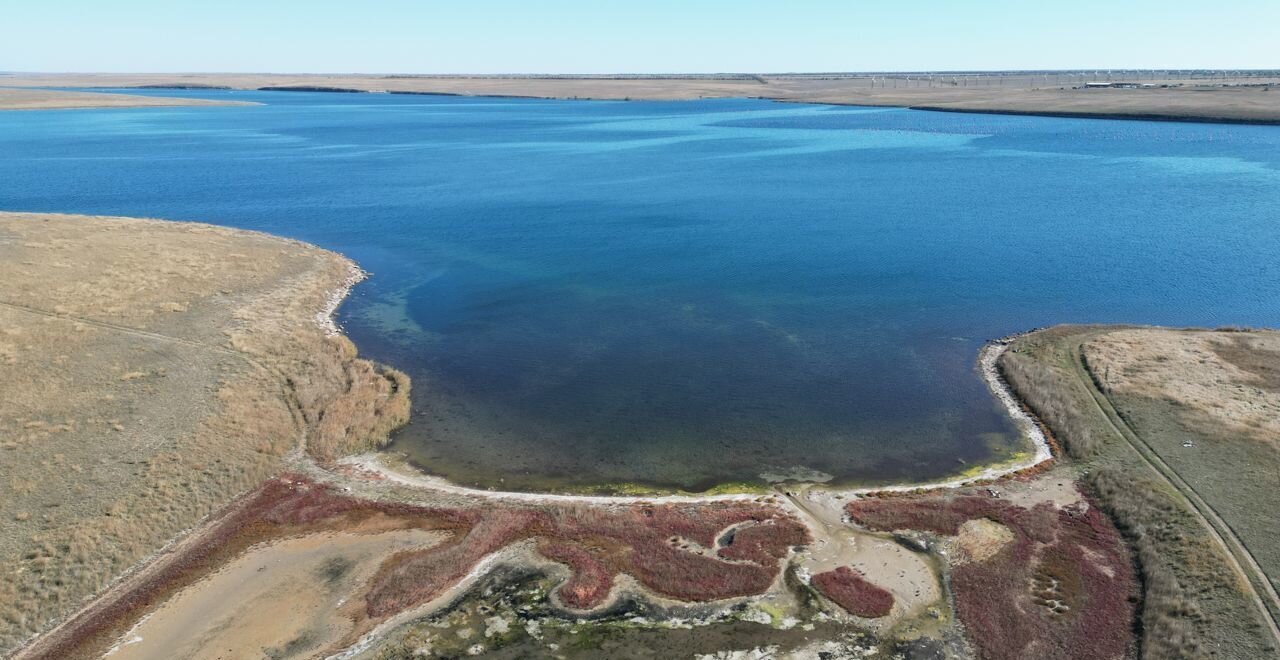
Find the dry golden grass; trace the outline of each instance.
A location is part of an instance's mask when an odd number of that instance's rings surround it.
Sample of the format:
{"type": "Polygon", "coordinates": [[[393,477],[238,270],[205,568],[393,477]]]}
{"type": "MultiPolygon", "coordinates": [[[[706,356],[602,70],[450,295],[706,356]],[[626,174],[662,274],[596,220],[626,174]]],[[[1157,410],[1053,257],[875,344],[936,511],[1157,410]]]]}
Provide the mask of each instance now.
{"type": "Polygon", "coordinates": [[[1280,449],[1280,332],[1268,331],[1243,332],[1177,331],[1157,329],[1137,329],[1108,333],[1086,344],[1085,349],[1090,366],[1102,385],[1112,392],[1170,401],[1177,406],[1185,423],[1197,427],[1208,435],[1220,435],[1225,432],[1245,435],[1280,449]]]}
{"type": "Polygon", "coordinates": [[[326,334],[314,318],[351,274],[352,264],[341,256],[297,242],[210,226],[145,220],[0,213],[0,425],[0,649],[8,649],[70,611],[175,536],[281,468],[284,456],[306,441],[317,456],[328,458],[375,445],[408,416],[408,382],[402,375],[357,359],[349,340],[326,334]]]}

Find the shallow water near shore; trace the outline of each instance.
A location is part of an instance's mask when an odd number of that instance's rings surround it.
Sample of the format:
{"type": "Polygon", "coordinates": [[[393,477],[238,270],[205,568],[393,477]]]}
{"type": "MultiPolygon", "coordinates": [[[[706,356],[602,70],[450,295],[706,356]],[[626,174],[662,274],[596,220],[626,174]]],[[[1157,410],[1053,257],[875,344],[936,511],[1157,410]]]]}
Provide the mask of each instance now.
{"type": "Polygon", "coordinates": [[[938,478],[1026,449],[975,371],[976,352],[987,338],[1062,321],[1212,325],[1280,325],[1280,127],[1010,117],[726,100],[670,103],[557,101],[419,96],[183,90],[181,96],[259,101],[258,107],[0,112],[0,209],[195,219],[272,232],[344,252],[375,274],[340,308],[339,321],[364,354],[403,369],[414,378],[415,417],[392,445],[427,470],[465,484],[509,488],[571,489],[618,483],[690,489],[784,477],[866,484],[938,478]]]}

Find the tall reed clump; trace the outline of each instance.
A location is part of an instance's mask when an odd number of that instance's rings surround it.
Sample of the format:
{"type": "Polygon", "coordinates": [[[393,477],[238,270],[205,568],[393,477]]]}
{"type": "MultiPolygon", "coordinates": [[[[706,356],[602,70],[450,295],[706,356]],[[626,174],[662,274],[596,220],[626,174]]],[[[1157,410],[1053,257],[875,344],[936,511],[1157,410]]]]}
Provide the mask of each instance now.
{"type": "Polygon", "coordinates": [[[296,362],[289,383],[309,426],[308,451],[319,460],[330,460],[346,455],[378,448],[386,442],[393,431],[406,423],[410,415],[410,382],[408,376],[399,371],[358,358],[353,344],[344,336],[326,337],[314,334],[299,339],[299,343],[307,347],[311,359],[296,362]]]}
{"type": "Polygon", "coordinates": [[[1016,394],[1050,429],[1071,458],[1079,460],[1097,456],[1106,438],[1096,427],[1096,421],[1089,413],[1093,406],[1088,392],[1063,368],[1051,365],[1022,353],[1009,351],[1002,355],[998,363],[1001,373],[1016,394]]]}
{"type": "Polygon", "coordinates": [[[1105,468],[1089,474],[1088,482],[1106,511],[1112,518],[1136,553],[1143,585],[1143,598],[1141,614],[1142,642],[1142,657],[1151,660],[1170,658],[1196,659],[1209,657],[1199,628],[1210,624],[1195,599],[1178,579],[1175,564],[1187,569],[1199,565],[1211,571],[1218,562],[1204,556],[1210,549],[1193,543],[1178,531],[1183,523],[1174,520],[1188,515],[1154,480],[1135,478],[1127,471],[1105,468]]]}

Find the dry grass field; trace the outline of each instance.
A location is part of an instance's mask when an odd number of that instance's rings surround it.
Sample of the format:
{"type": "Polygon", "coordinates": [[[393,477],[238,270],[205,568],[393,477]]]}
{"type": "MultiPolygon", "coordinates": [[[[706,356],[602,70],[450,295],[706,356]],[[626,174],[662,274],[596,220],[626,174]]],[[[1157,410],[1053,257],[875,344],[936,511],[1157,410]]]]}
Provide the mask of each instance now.
{"type": "Polygon", "coordinates": [[[352,275],[347,259],[311,246],[258,234],[202,225],[129,219],[5,213],[0,219],[0,433],[0,649],[8,649],[62,617],[187,528],[279,470],[285,456],[309,443],[320,458],[370,447],[407,417],[407,380],[357,358],[349,342],[326,332],[315,319],[352,275]],[[342,413],[319,418],[325,407],[342,413]]]}
{"type": "Polygon", "coordinates": [[[1089,369],[1123,419],[1146,444],[1226,521],[1267,575],[1272,584],[1280,587],[1280,520],[1274,514],[1280,510],[1280,332],[1222,332],[1143,329],[1108,333],[1086,343],[1083,350],[1089,369]]]}
{"type": "Polygon", "coordinates": [[[762,98],[784,101],[877,106],[896,106],[949,111],[1211,121],[1280,123],[1280,76],[1253,75],[1233,78],[1193,77],[1154,77],[1144,72],[1136,81],[1154,88],[1082,89],[1086,77],[1069,75],[991,74],[969,75],[938,74],[848,75],[600,76],[460,76],[295,74],[11,74],[0,76],[0,86],[221,88],[242,89],[303,89],[496,96],[630,100],[683,100],[703,98],[762,98]]]}
{"type": "Polygon", "coordinates": [[[1116,523],[1134,552],[1142,578],[1141,647],[1143,658],[1271,658],[1276,651],[1275,598],[1268,576],[1274,577],[1276,527],[1272,513],[1280,467],[1276,462],[1273,428],[1275,413],[1276,332],[1224,332],[1090,326],[1061,326],[1020,337],[1002,357],[1000,368],[1016,392],[1049,426],[1083,474],[1089,492],[1116,523]]]}

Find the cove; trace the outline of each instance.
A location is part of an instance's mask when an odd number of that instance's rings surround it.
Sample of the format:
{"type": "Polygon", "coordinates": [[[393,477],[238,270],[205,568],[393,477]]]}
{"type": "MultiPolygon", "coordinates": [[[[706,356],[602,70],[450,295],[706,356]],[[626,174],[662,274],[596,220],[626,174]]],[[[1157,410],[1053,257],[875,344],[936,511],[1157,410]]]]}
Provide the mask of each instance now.
{"type": "Polygon", "coordinates": [[[944,477],[1025,449],[974,368],[983,341],[1041,325],[1073,321],[1213,326],[1280,324],[1280,127],[996,116],[733,100],[677,102],[600,102],[386,95],[182,90],[181,95],[259,101],[256,107],[118,109],[0,113],[0,208],[15,210],[143,216],[214,222],[299,238],[349,255],[373,274],[340,309],[339,321],[365,355],[403,369],[414,378],[415,417],[391,445],[427,471],[464,484],[519,489],[579,489],[621,483],[690,489],[795,476],[862,485],[944,477]]]}

